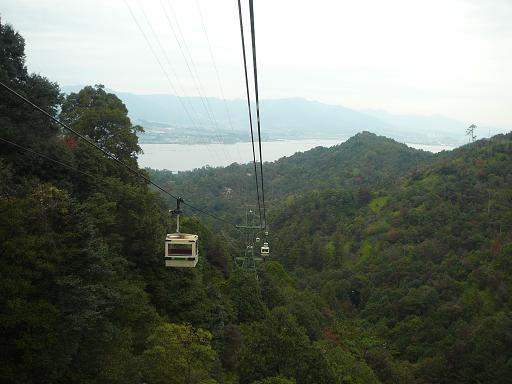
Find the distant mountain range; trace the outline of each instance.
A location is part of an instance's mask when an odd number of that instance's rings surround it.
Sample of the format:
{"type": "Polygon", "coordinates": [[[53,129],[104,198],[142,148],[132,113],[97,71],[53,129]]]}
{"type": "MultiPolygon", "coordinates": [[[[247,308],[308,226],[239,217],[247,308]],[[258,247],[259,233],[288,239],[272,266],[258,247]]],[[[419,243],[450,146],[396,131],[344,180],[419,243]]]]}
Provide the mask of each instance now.
{"type": "MultiPolygon", "coordinates": [[[[429,144],[442,144],[459,145],[466,142],[465,130],[472,122],[464,122],[437,115],[426,116],[412,115],[395,115],[382,111],[371,110],[359,111],[337,105],[331,105],[299,98],[261,100],[261,112],[262,134],[264,140],[310,138],[347,138],[361,131],[367,130],[390,137],[402,142],[429,144]]],[[[109,90],[114,93],[125,103],[134,122],[143,126],[146,132],[140,137],[141,143],[175,143],[220,142],[225,143],[249,140],[246,102],[242,99],[228,100],[224,103],[221,99],[209,97],[205,99],[197,97],[185,97],[181,98],[167,94],[153,94],[143,95],[109,90]]],[[[82,86],[67,86],[62,89],[66,93],[78,91],[82,86]]],[[[477,136],[486,136],[489,127],[480,127],[480,132],[486,132],[477,136]]],[[[507,130],[493,128],[492,133],[504,132],[507,130]]]]}

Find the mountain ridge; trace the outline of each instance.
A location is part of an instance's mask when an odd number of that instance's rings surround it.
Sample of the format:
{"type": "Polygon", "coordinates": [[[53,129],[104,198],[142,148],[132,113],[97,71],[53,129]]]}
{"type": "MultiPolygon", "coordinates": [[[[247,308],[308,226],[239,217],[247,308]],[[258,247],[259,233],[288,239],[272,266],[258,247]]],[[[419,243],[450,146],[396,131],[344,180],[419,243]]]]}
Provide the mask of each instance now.
{"type": "MultiPolygon", "coordinates": [[[[459,145],[465,142],[465,129],[470,124],[445,117],[434,119],[430,116],[412,115],[396,115],[373,111],[360,111],[340,105],[330,104],[299,97],[261,100],[263,135],[264,139],[288,139],[305,137],[326,138],[345,138],[363,130],[368,130],[403,141],[427,144],[444,144],[459,145]]],[[[132,119],[144,126],[148,135],[141,135],[141,142],[168,142],[165,135],[152,137],[153,123],[159,124],[161,129],[162,123],[167,124],[172,128],[212,131],[217,131],[236,141],[241,140],[238,133],[245,133],[245,141],[249,140],[246,101],[241,99],[230,99],[225,101],[215,97],[205,97],[206,101],[215,118],[215,122],[211,120],[205,108],[203,99],[199,97],[184,97],[180,99],[176,95],[166,94],[149,94],[145,95],[109,90],[118,96],[126,105],[132,119]],[[230,112],[230,120],[226,112],[226,105],[230,112]],[[183,105],[187,108],[188,113],[183,110],[183,105]],[[195,122],[191,124],[190,115],[195,122]]],[[[80,86],[66,86],[62,88],[64,92],[77,92],[80,86]]]]}

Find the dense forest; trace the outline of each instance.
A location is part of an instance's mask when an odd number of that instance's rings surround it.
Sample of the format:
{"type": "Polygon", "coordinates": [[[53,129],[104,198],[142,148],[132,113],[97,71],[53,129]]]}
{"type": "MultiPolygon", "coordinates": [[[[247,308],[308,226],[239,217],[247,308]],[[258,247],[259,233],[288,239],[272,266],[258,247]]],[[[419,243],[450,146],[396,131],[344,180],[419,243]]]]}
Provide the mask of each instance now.
{"type": "MultiPolygon", "coordinates": [[[[197,383],[284,384],[333,383],[512,383],[512,134],[502,135],[434,155],[364,131],[334,148],[318,148],[264,165],[269,206],[271,258],[259,266],[258,274],[236,268],[233,258],[241,252],[236,232],[207,217],[188,215],[182,224],[185,231],[200,235],[200,260],[197,268],[185,270],[163,267],[163,238],[174,226],[168,211],[175,203],[141,180],[3,89],[0,93],[0,261],[2,347],[0,353],[0,381],[4,383],[197,383]]],[[[0,24],[0,81],[98,144],[101,148],[170,190],[232,222],[242,223],[244,208],[255,201],[251,165],[234,164],[224,168],[207,168],[175,174],[164,171],[140,170],[137,164],[139,126],[133,125],[122,102],[98,84],[67,95],[61,93],[59,85],[26,69],[23,38],[10,25],[0,24]]]]}
{"type": "MultiPolygon", "coordinates": [[[[265,163],[264,180],[266,193],[266,201],[270,207],[278,205],[285,199],[304,192],[337,188],[358,189],[362,191],[374,186],[388,183],[414,169],[430,164],[438,158],[431,153],[410,148],[393,140],[367,132],[361,132],[343,143],[330,148],[318,147],[303,153],[299,152],[289,157],[284,157],[274,163],[265,163]]],[[[224,168],[206,167],[192,171],[175,173],[164,170],[159,171],[148,169],[151,178],[196,202],[200,203],[214,212],[220,212],[234,222],[242,223],[244,219],[240,212],[244,207],[255,204],[257,198],[254,182],[254,168],[252,164],[234,164],[224,168]]]]}

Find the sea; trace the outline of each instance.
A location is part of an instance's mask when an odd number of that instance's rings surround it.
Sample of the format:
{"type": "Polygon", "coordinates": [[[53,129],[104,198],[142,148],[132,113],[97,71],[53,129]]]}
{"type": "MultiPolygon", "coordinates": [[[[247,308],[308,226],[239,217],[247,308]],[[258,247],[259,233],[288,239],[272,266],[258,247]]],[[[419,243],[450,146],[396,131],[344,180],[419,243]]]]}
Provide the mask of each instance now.
{"type": "MultiPolygon", "coordinates": [[[[139,166],[143,168],[166,169],[174,172],[191,170],[207,166],[212,167],[227,166],[233,163],[243,164],[253,162],[252,145],[249,141],[231,144],[140,144],[144,154],[139,155],[139,166]]],[[[281,158],[290,156],[298,152],[303,152],[319,146],[328,147],[338,145],[346,140],[340,139],[297,139],[295,140],[283,140],[262,142],[262,153],[264,162],[272,162],[281,158]]],[[[448,145],[406,144],[411,147],[435,153],[445,150],[450,150],[454,148],[448,145]]],[[[255,143],[257,160],[259,151],[258,143],[255,143]]]]}

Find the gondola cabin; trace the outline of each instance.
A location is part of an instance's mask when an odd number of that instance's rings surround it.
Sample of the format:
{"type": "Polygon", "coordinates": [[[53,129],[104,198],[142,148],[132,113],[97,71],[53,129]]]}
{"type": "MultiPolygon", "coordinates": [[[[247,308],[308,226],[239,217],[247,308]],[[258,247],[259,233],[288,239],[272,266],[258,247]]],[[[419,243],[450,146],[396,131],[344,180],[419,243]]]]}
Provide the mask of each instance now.
{"type": "Polygon", "coordinates": [[[190,268],[195,267],[198,261],[198,236],[193,234],[179,233],[175,233],[171,234],[167,234],[165,241],[165,267],[174,267],[181,268],[179,267],[190,268]]]}
{"type": "Polygon", "coordinates": [[[261,248],[260,253],[262,257],[270,256],[269,255],[269,247],[267,242],[265,242],[261,248]]]}
{"type": "Polygon", "coordinates": [[[260,242],[260,238],[258,237],[257,236],[255,240],[257,241],[255,242],[260,242]]]}

